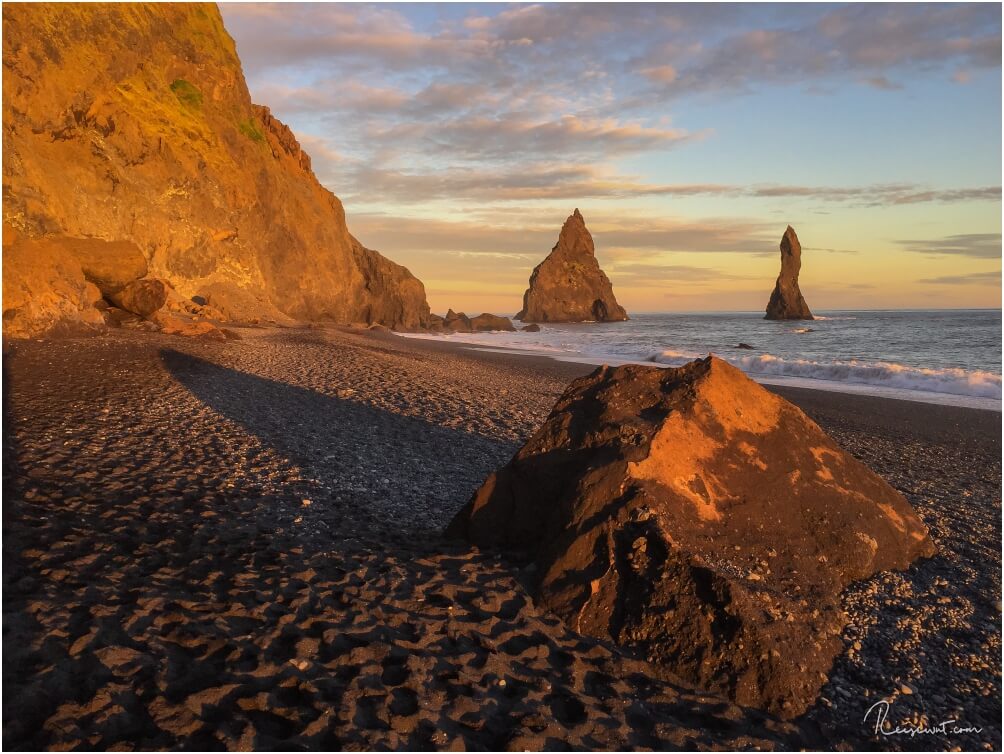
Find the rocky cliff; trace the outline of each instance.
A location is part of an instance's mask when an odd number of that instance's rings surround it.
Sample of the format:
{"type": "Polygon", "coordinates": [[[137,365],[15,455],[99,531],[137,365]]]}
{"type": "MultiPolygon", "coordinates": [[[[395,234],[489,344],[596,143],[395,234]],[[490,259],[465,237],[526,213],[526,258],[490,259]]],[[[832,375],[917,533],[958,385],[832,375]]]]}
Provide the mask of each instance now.
{"type": "Polygon", "coordinates": [[[350,235],[341,203],[314,177],[309,160],[290,130],[263,107],[252,104],[234,45],[214,4],[5,4],[3,10],[3,219],[24,238],[71,237],[133,242],[148,261],[150,276],[167,280],[183,298],[199,297],[230,319],[265,318],[377,323],[400,329],[421,328],[430,313],[422,284],[406,270],[365,247],[350,235]]]}
{"type": "Polygon", "coordinates": [[[798,281],[801,265],[801,247],[794,229],[788,225],[780,243],[781,269],[767,307],[765,319],[776,320],[810,320],[814,319],[800,291],[798,281]]]}
{"type": "Polygon", "coordinates": [[[610,282],[596,259],[593,241],[579,210],[575,209],[574,213],[565,221],[556,244],[547,258],[533,270],[527,290],[524,295],[523,308],[516,318],[525,322],[544,322],[621,321],[628,319],[627,313],[617,302],[610,282]]]}

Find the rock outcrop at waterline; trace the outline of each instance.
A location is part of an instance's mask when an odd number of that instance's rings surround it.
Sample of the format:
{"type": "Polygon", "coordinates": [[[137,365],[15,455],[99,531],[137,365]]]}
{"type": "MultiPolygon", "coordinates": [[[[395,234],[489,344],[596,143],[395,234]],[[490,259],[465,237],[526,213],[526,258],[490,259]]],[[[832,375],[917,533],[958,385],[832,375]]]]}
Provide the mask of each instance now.
{"type": "Polygon", "coordinates": [[[431,315],[428,329],[434,332],[444,332],[467,333],[503,331],[514,331],[515,329],[512,323],[508,318],[488,313],[483,313],[474,317],[469,317],[464,313],[449,309],[444,318],[437,315],[431,315]]]}
{"type": "Polygon", "coordinates": [[[610,282],[596,260],[593,240],[578,209],[565,221],[556,244],[549,255],[533,271],[523,301],[523,308],[515,318],[525,322],[575,322],[592,321],[603,322],[628,320],[627,312],[617,303],[610,282]]]}
{"type": "Polygon", "coordinates": [[[841,645],[839,637],[845,622],[838,596],[847,583],[885,569],[900,569],[935,550],[925,527],[901,494],[836,444],[798,408],[755,383],[726,362],[710,356],[674,370],[640,366],[604,367],[572,383],[556,404],[546,422],[506,466],[490,476],[451,523],[447,533],[478,544],[528,552],[537,564],[539,600],[577,631],[631,646],[696,685],[785,717],[797,716],[813,702],[841,645]]]}
{"type": "Polygon", "coordinates": [[[801,247],[794,229],[788,225],[780,243],[781,261],[781,269],[767,307],[765,319],[774,320],[810,320],[814,319],[800,291],[798,281],[801,265],[801,247]]]}
{"type": "MultiPolygon", "coordinates": [[[[429,311],[421,281],[350,236],[340,201],[316,181],[309,159],[291,132],[266,109],[251,103],[233,41],[225,31],[218,9],[212,4],[42,4],[4,4],[3,216],[26,240],[56,236],[135,243],[148,265],[150,277],[166,280],[182,298],[207,300],[222,317],[235,320],[327,320],[341,323],[376,322],[398,329],[418,329],[427,323],[429,311]]],[[[54,272],[47,285],[30,291],[44,300],[60,295],[63,272],[54,272]]],[[[62,318],[79,309],[69,298],[62,318]]],[[[29,273],[41,286],[40,268],[29,273]]],[[[27,272],[10,270],[23,281],[27,272]]],[[[31,328],[45,327],[37,317],[31,328]]]]}

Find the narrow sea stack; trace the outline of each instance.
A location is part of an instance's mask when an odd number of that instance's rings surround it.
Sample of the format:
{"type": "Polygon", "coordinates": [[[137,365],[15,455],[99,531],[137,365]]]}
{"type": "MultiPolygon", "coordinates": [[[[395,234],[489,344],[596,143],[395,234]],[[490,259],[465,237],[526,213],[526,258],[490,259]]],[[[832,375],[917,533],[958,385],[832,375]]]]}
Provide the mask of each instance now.
{"type": "Polygon", "coordinates": [[[623,321],[628,319],[627,313],[617,302],[609,280],[596,259],[593,240],[578,209],[565,221],[556,244],[549,255],[533,271],[523,301],[523,308],[515,317],[525,323],[596,321],[600,322],[623,321]]]}
{"type": "MultiPolygon", "coordinates": [[[[429,314],[423,285],[409,271],[365,247],[349,233],[341,202],[318,182],[295,136],[265,107],[252,104],[232,38],[226,32],[218,9],[213,4],[41,4],[4,4],[3,219],[26,240],[60,237],[100,240],[137,247],[152,278],[164,280],[182,299],[203,301],[228,320],[290,320],[379,323],[402,330],[425,327],[429,314]]],[[[62,257],[52,265],[10,270],[19,281],[33,280],[25,295],[47,302],[31,309],[29,331],[45,330],[45,310],[65,321],[81,311],[74,281],[65,304],[52,304],[68,290],[64,282],[78,277],[62,257]]],[[[134,274],[131,268],[105,270],[113,280],[134,274]]]]}
{"type": "Polygon", "coordinates": [[[810,320],[814,319],[800,291],[798,281],[801,265],[801,246],[794,230],[789,224],[780,242],[781,262],[781,269],[767,307],[765,319],[772,320],[810,320]]]}
{"type": "Polygon", "coordinates": [[[784,717],[795,717],[812,704],[841,645],[839,636],[846,621],[838,596],[849,583],[885,569],[902,569],[935,551],[925,526],[902,495],[834,442],[798,408],[755,383],[726,362],[710,356],[674,370],[640,366],[604,367],[570,384],[544,424],[507,465],[491,475],[449,525],[448,533],[476,544],[529,553],[537,565],[539,600],[579,632],[612,640],[645,653],[650,661],[704,688],[784,717]]]}

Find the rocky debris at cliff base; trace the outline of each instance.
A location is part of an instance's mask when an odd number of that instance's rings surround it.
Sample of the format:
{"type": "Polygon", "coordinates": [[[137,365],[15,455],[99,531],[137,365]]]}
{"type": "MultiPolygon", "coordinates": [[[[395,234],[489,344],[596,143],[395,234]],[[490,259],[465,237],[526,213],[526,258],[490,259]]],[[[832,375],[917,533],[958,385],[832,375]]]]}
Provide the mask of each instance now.
{"type": "Polygon", "coordinates": [[[593,240],[578,209],[562,225],[557,243],[546,258],[533,270],[524,296],[522,309],[515,318],[525,323],[538,322],[602,322],[628,320],[627,312],[617,303],[610,282],[596,260],[593,240]]]}
{"type": "Polygon", "coordinates": [[[537,566],[539,599],[577,631],[628,645],[682,678],[739,702],[791,719],[812,705],[841,646],[839,635],[846,621],[838,599],[847,584],[882,570],[905,568],[918,557],[935,554],[926,528],[900,493],[838,446],[798,408],[753,382],[727,363],[711,356],[675,370],[640,366],[604,367],[571,384],[544,424],[508,464],[490,477],[448,527],[448,533],[478,544],[528,552],[537,566]]]}
{"type": "Polygon", "coordinates": [[[210,306],[205,298],[198,295],[186,297],[178,293],[166,280],[167,286],[167,297],[164,307],[164,311],[189,316],[199,316],[207,319],[221,321],[225,319],[222,313],[210,306]]]}
{"type": "Polygon", "coordinates": [[[780,243],[781,269],[767,307],[765,319],[774,320],[810,320],[814,318],[801,293],[798,281],[801,265],[801,247],[794,229],[788,225],[780,243]]]}
{"type": "MultiPolygon", "coordinates": [[[[228,335],[213,323],[205,320],[189,318],[180,315],[168,313],[162,313],[153,319],[159,327],[161,332],[168,335],[175,335],[185,337],[199,337],[220,340],[228,339],[228,335]]],[[[240,337],[235,334],[237,340],[240,337]]]]}
{"type": "Polygon", "coordinates": [[[120,308],[134,313],[142,317],[149,317],[161,309],[165,304],[167,297],[167,288],[161,279],[143,279],[129,282],[120,290],[108,296],[108,300],[120,308]]]}

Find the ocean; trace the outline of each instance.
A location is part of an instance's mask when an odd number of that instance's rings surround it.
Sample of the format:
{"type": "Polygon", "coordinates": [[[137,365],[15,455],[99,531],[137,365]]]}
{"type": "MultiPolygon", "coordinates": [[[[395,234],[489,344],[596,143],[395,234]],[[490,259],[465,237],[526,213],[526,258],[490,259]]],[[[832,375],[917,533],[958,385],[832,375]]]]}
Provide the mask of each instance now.
{"type": "Polygon", "coordinates": [[[758,312],[636,314],[626,323],[541,324],[541,332],[415,335],[409,337],[438,338],[510,352],[544,355],[567,361],[612,364],[637,363],[677,366],[712,353],[734,364],[758,382],[882,396],[1001,411],[1001,375],[1002,331],[1000,310],[823,311],[812,321],[768,321],[758,312]],[[740,342],[753,348],[738,349],[740,342]]]}

